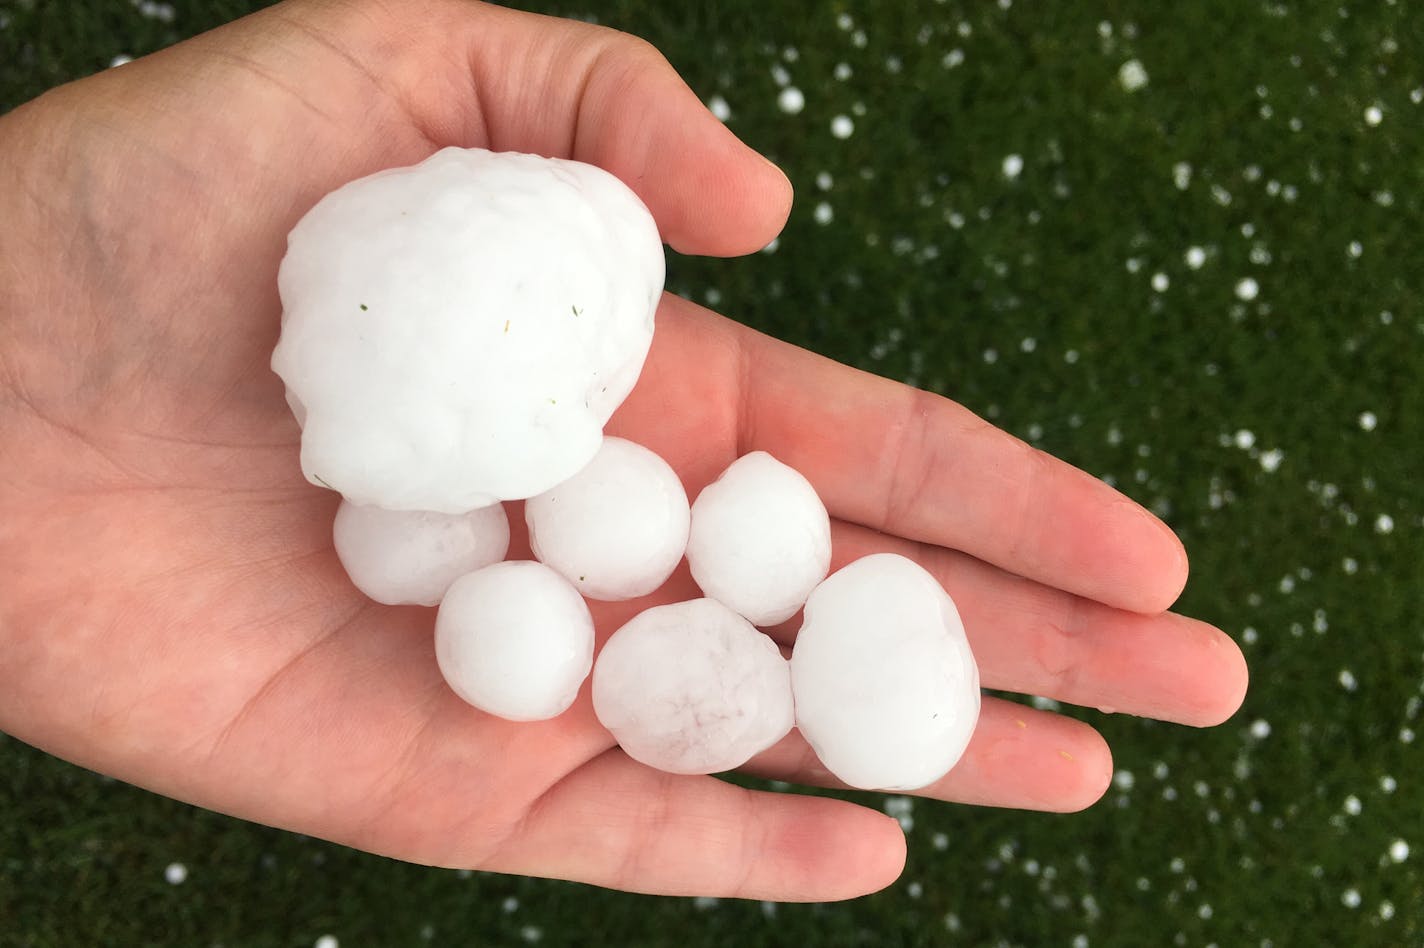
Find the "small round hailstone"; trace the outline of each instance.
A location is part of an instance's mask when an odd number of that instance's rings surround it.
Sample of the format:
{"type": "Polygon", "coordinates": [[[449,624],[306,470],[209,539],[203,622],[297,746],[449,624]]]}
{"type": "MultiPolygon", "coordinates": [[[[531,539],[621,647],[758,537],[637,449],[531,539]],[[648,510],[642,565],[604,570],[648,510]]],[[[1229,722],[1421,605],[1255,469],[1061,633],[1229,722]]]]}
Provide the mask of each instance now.
{"type": "Polygon", "coordinates": [[[829,570],[831,547],[829,515],[811,484],[801,474],[764,452],[754,452],[737,459],[717,480],[702,491],[692,506],[687,557],[693,578],[706,596],[717,600],[758,625],[773,625],[792,617],[829,570]]]}
{"type": "Polygon", "coordinates": [[[1135,92],[1146,86],[1149,81],[1148,73],[1140,60],[1133,59],[1123,63],[1118,72],[1118,80],[1123,89],[1129,92],[1135,92]]]}
{"type": "Polygon", "coordinates": [[[624,600],[652,593],[666,581],[683,557],[689,533],[689,503],[681,483],[673,469],[653,451],[625,439],[607,436],[594,460],[571,479],[527,501],[524,510],[534,556],[563,575],[586,597],[601,600],[624,600]]]}
{"type": "Polygon", "coordinates": [[[389,605],[437,605],[449,587],[458,577],[502,560],[507,552],[511,535],[504,506],[495,504],[463,514],[447,514],[425,511],[394,511],[342,501],[335,518],[333,536],[336,553],[354,585],[372,600],[389,605]]]}
{"type": "Polygon", "coordinates": [[[954,603],[935,578],[912,561],[895,554],[876,554],[859,559],[830,576],[810,595],[790,663],[798,727],[826,767],[847,785],[863,789],[910,790],[926,786],[946,774],[960,758],[976,725],[980,708],[979,673],[954,603]]]}
{"type": "Polygon", "coordinates": [[[788,665],[773,641],[723,605],[707,598],[649,608],[616,631],[604,646],[594,667],[592,687],[594,708],[599,719],[629,756],[656,769],[683,774],[717,773],[737,767],[783,738],[793,726],[794,714],[788,665]]]}
{"type": "Polygon", "coordinates": [[[284,314],[271,366],[286,384],[289,403],[302,427],[301,463],[308,480],[337,490],[355,503],[398,509],[460,513],[501,500],[529,498],[572,476],[592,458],[600,444],[603,425],[634,386],[649,348],[664,275],[662,244],[652,217],[633,192],[612,175],[589,164],[522,154],[446,148],[414,167],[387,170],[347,184],[321,199],[293,228],[277,279],[284,314]]]}
{"type": "Polygon", "coordinates": [[[437,614],[435,633],[436,656],[442,675],[455,693],[475,707],[513,722],[555,718],[572,704],[592,665],[594,631],[592,619],[584,600],[570,584],[549,567],[533,561],[509,561],[497,563],[461,577],[450,586],[437,614]]]}

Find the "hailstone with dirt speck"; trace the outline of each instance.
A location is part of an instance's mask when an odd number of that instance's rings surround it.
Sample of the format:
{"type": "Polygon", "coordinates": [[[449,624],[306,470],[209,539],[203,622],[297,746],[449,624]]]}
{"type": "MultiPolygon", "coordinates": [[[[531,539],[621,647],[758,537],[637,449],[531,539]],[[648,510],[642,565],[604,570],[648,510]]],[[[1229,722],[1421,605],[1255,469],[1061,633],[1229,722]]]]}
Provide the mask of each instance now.
{"type": "Polygon", "coordinates": [[[548,567],[534,561],[506,561],[472,572],[455,581],[446,593],[436,617],[435,650],[440,671],[454,692],[468,703],[487,712],[516,722],[555,718],[572,704],[593,663],[594,627],[586,602],[565,579],[548,567]]]}
{"type": "Polygon", "coordinates": [[[910,790],[925,787],[946,774],[961,757],[976,725],[980,708],[979,673],[955,605],[938,581],[915,562],[895,554],[876,554],[859,559],[831,575],[810,594],[790,662],[798,727],[827,769],[848,785],[861,789],[910,790]]]}
{"type": "Polygon", "coordinates": [[[630,757],[659,770],[682,774],[705,774],[732,770],[779,741],[793,726],[794,714],[788,666],[774,642],[728,608],[710,599],[700,599],[647,609],[616,631],[602,648],[593,672],[592,692],[596,715],[630,757]]]}
{"type": "Polygon", "coordinates": [[[427,511],[394,511],[342,501],[335,518],[333,536],[336,553],[353,584],[372,600],[389,605],[437,605],[456,578],[504,559],[511,535],[504,506],[495,504],[462,514],[445,514],[427,511]]]}
{"type": "Polygon", "coordinates": [[[558,571],[588,598],[607,601],[632,599],[653,592],[667,580],[684,555],[689,531],[689,504],[683,486],[672,468],[652,450],[622,438],[606,437],[591,463],[570,479],[525,502],[525,513],[532,549],[538,559],[558,571]]]}
{"type": "Polygon", "coordinates": [[[567,479],[591,460],[600,445],[603,425],[634,386],[649,348],[664,272],[662,245],[649,210],[620,180],[593,165],[523,154],[445,148],[416,166],[386,170],[344,185],[320,200],[293,228],[279,273],[283,325],[272,361],[302,430],[301,463],[308,480],[337,490],[354,503],[397,509],[460,513],[501,500],[529,498],[567,479]]]}
{"type": "Polygon", "coordinates": [[[759,626],[776,624],[792,617],[830,568],[831,539],[829,514],[810,483],[798,472],[761,450],[739,458],[699,494],[691,509],[691,529],[686,554],[693,578],[706,596],[718,600],[759,626]]]}

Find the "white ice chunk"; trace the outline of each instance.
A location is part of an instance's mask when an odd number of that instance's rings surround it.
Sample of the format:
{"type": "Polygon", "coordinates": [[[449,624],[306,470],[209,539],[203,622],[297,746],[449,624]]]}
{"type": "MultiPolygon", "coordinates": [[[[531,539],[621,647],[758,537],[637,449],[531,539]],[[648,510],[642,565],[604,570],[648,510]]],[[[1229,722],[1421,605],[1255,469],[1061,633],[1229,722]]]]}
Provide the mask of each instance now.
{"type": "Polygon", "coordinates": [[[734,769],[783,738],[792,728],[794,716],[788,665],[772,640],[718,602],[701,599],[647,609],[615,632],[602,649],[593,673],[593,699],[596,715],[630,757],[660,770],[685,774],[714,773],[734,769]]]}
{"type": "Polygon", "coordinates": [[[635,384],[650,344],[664,273],[662,246],[652,217],[636,196],[614,176],[591,165],[530,155],[446,148],[415,167],[387,170],[347,184],[321,199],[292,230],[278,280],[283,310],[281,336],[271,361],[303,426],[301,461],[307,479],[339,491],[354,502],[382,507],[460,513],[500,500],[532,497],[573,475],[594,456],[604,424],[635,384]]]}
{"type": "Polygon", "coordinates": [[[980,705],[979,674],[954,603],[933,576],[909,559],[893,554],[877,554],[857,560],[828,577],[809,597],[790,663],[798,726],[825,766],[843,782],[861,789],[910,790],[924,787],[947,773],[961,757],[977,722],[980,705]]]}
{"type": "Polygon", "coordinates": [[[678,476],[662,458],[645,447],[620,438],[606,437],[593,461],[572,478],[526,502],[525,514],[535,557],[559,572],[587,597],[600,600],[623,600],[650,594],[666,581],[684,555],[689,532],[689,502],[678,476]]]}
{"type": "Polygon", "coordinates": [[[465,701],[485,711],[513,721],[543,720],[557,716],[572,704],[591,667],[594,639],[593,622],[584,600],[570,584],[550,568],[534,561],[505,561],[466,575],[452,583],[436,615],[435,640],[437,662],[448,684],[465,701]]]}
{"type": "Polygon", "coordinates": [[[757,625],[770,625],[789,619],[804,603],[809,592],[828,574],[831,546],[829,515],[812,486],[801,474],[764,452],[753,452],[732,463],[716,482],[706,487],[694,502],[687,555],[692,575],[704,594],[725,604],[757,625]]]}
{"type": "Polygon", "coordinates": [[[460,576],[504,559],[510,540],[509,524],[503,505],[495,504],[463,514],[446,514],[424,511],[394,511],[342,501],[336,514],[333,531],[335,550],[352,583],[372,600],[390,605],[410,604],[436,606],[452,582],[460,576]]]}

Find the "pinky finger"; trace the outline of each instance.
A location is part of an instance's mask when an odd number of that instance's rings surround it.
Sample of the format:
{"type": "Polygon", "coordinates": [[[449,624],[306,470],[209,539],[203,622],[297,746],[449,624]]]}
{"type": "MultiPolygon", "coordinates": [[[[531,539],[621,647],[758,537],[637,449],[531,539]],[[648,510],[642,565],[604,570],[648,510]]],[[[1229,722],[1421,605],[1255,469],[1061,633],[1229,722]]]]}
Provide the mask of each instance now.
{"type": "Polygon", "coordinates": [[[664,774],[639,764],[615,748],[580,767],[548,791],[531,809],[517,829],[484,868],[504,872],[561,878],[629,891],[669,895],[700,895],[788,901],[825,901],[858,897],[890,885],[904,868],[905,840],[897,823],[880,812],[840,800],[744,789],[713,777],[664,774]]]}

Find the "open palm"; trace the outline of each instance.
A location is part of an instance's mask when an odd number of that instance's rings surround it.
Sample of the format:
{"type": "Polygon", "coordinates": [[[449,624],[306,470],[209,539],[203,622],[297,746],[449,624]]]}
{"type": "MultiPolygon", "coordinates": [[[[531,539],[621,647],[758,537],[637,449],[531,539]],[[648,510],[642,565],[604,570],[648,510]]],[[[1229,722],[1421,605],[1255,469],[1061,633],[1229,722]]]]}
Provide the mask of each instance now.
{"type": "MultiPolygon", "coordinates": [[[[674,250],[723,256],[753,251],[784,223],[791,195],[784,177],[724,130],[651,47],[611,31],[453,0],[400,3],[289,2],[133,64],[55,91],[0,120],[0,147],[14,175],[0,195],[0,564],[0,728],[70,760],[207,807],[413,861],[563,877],[641,891],[823,900],[873,891],[898,875],[905,854],[899,828],[883,814],[836,799],[747,791],[714,778],[663,775],[627,759],[593,718],[587,694],[557,720],[515,726],[465,706],[441,682],[432,651],[433,611],[370,604],[345,581],[330,542],[336,498],[301,479],[296,428],[268,362],[279,327],[275,275],[289,227],[327,190],[381,168],[411,164],[450,144],[568,156],[607,167],[642,196],[674,250]]],[[[1218,630],[1163,611],[1186,582],[1185,555],[1167,528],[1107,486],[1012,439],[950,402],[835,364],[668,296],[642,380],[609,428],[666,456],[693,495],[741,452],[764,448],[809,476],[835,518],[835,567],[874,550],[904,552],[935,572],[960,605],[987,686],[1198,725],[1219,723],[1239,705],[1246,681],[1240,652],[1218,630]]],[[[1112,773],[1107,746],[1087,724],[990,697],[964,761],[925,796],[1004,806],[1071,811],[1097,800],[1112,773]]],[[[834,785],[794,733],[746,769],[791,782],[834,785]]],[[[596,607],[601,637],[648,602],[596,607]]],[[[655,598],[666,602],[698,595],[684,568],[655,598]]]]}

